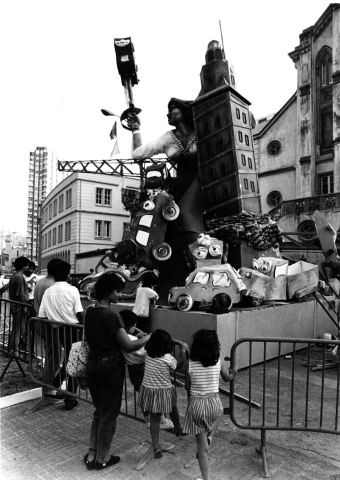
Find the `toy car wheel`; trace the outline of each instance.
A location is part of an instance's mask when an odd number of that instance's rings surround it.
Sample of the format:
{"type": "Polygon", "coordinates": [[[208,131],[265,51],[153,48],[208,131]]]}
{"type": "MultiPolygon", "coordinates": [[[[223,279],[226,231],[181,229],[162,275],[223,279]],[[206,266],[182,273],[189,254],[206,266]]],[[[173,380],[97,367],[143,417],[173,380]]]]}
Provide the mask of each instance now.
{"type": "Polygon", "coordinates": [[[186,294],[184,294],[179,296],[176,303],[179,310],[185,312],[191,310],[191,309],[193,306],[193,300],[191,296],[186,294]]]}
{"type": "Polygon", "coordinates": [[[164,242],[153,247],[152,252],[153,256],[159,261],[164,261],[168,260],[171,256],[172,255],[172,251],[171,246],[164,242]]]}
{"type": "Polygon", "coordinates": [[[230,296],[228,294],[224,293],[219,293],[221,294],[217,294],[213,299],[213,305],[216,307],[221,307],[228,310],[232,307],[232,300],[230,296]]]}
{"type": "Polygon", "coordinates": [[[167,205],[163,205],[162,210],[162,214],[164,218],[168,221],[173,221],[178,218],[180,211],[178,206],[174,203],[171,203],[167,205]]]}
{"type": "Polygon", "coordinates": [[[263,301],[263,298],[259,297],[251,297],[251,304],[252,306],[257,307],[261,305],[263,301]]]}

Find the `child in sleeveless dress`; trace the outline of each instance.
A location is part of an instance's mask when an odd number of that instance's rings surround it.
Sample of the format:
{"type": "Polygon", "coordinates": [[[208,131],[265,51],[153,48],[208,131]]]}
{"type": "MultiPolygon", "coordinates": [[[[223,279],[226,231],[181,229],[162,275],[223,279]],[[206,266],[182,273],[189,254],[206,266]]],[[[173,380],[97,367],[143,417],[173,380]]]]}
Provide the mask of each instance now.
{"type": "Polygon", "coordinates": [[[154,457],[158,458],[162,457],[162,453],[159,442],[160,420],[162,413],[169,413],[174,426],[176,436],[183,436],[183,428],[180,423],[177,405],[176,391],[171,382],[170,371],[174,371],[181,368],[185,360],[188,349],[188,345],[177,340],[173,340],[169,333],[164,330],[158,329],[153,332],[145,347],[146,352],[144,377],[139,391],[137,403],[144,411],[150,411],[150,430],[154,451],[154,457]],[[180,345],[180,354],[178,360],[171,355],[173,351],[174,343],[180,345]]]}
{"type": "Polygon", "coordinates": [[[220,345],[216,331],[212,330],[203,329],[198,331],[194,334],[186,376],[185,388],[190,393],[183,429],[185,433],[195,434],[198,452],[196,457],[198,460],[203,480],[210,480],[208,457],[208,452],[215,432],[220,422],[223,409],[219,394],[219,375],[225,382],[233,380],[236,374],[236,369],[227,369],[226,365],[221,365],[220,358],[220,345]]]}

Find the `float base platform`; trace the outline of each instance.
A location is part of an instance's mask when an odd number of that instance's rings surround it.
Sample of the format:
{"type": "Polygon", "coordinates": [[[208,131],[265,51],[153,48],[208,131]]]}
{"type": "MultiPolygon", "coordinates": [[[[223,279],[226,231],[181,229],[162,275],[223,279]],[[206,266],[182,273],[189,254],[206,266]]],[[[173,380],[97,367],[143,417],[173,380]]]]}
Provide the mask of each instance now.
{"type": "MultiPolygon", "coordinates": [[[[302,338],[323,338],[323,333],[330,333],[337,336],[339,331],[327,314],[315,299],[299,303],[277,302],[254,308],[232,308],[228,314],[216,315],[199,311],[181,312],[171,307],[155,307],[150,309],[150,318],[146,330],[151,332],[158,328],[166,330],[175,338],[187,342],[190,348],[193,334],[198,330],[204,328],[217,330],[221,345],[221,359],[230,355],[231,345],[241,338],[262,337],[302,338]]],[[[242,352],[242,345],[238,350],[237,369],[249,367],[249,359],[246,351],[242,352]]],[[[277,345],[267,343],[267,360],[278,356],[277,345]]],[[[252,365],[261,362],[263,358],[263,351],[257,351],[255,344],[252,355],[252,365]]],[[[111,305],[112,310],[118,312],[123,309],[133,309],[133,303],[120,303],[111,305]]],[[[281,354],[289,354],[291,350],[291,345],[282,343],[281,354]]],[[[323,301],[325,308],[332,313],[325,301],[323,301]]],[[[333,312],[332,317],[337,319],[333,312]]]]}

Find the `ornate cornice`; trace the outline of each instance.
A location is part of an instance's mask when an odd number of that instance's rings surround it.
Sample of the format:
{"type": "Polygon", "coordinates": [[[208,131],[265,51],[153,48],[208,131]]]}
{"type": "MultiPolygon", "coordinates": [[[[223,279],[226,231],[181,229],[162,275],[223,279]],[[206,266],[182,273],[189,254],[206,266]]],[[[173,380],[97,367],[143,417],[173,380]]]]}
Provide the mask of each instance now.
{"type": "Polygon", "coordinates": [[[311,162],[311,157],[310,155],[308,156],[304,156],[300,158],[299,162],[301,165],[306,164],[310,164],[311,162]]]}
{"type": "Polygon", "coordinates": [[[299,88],[300,92],[300,96],[302,96],[310,94],[310,90],[311,86],[309,82],[308,84],[301,85],[299,88]]]}
{"type": "Polygon", "coordinates": [[[338,83],[340,83],[340,70],[337,71],[332,74],[333,84],[338,83]]]}

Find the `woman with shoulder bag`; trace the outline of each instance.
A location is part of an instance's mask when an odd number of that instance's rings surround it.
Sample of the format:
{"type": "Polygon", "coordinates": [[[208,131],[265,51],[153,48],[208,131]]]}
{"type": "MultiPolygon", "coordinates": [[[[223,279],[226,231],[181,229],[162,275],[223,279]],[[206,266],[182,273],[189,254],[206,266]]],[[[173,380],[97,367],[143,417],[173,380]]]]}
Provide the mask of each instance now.
{"type": "Polygon", "coordinates": [[[84,461],[88,469],[94,469],[101,470],[119,462],[120,457],[108,455],[116,427],[116,421],[121,406],[125,367],[121,349],[130,352],[140,349],[146,344],[150,336],[150,334],[136,341],[131,341],[126,332],[121,317],[110,309],[110,303],[118,303],[120,292],[124,287],[124,281],[120,276],[112,272],[108,272],[101,275],[95,285],[95,295],[97,303],[88,307],[85,317],[85,325],[86,337],[90,350],[86,371],[89,388],[95,409],[91,426],[89,452],[84,456],[84,461]]]}

